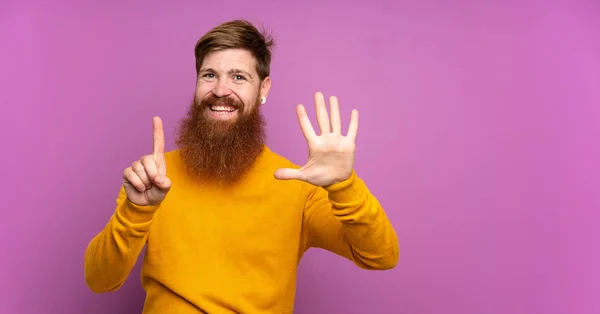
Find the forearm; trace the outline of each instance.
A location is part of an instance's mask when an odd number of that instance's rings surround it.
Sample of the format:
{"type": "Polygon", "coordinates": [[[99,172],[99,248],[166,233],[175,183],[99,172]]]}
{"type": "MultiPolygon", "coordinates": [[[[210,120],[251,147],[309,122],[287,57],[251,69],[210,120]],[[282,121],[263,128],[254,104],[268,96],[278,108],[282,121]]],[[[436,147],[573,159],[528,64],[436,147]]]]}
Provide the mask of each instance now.
{"type": "Polygon", "coordinates": [[[139,207],[129,202],[121,195],[118,200],[116,210],[102,231],[92,239],[86,250],[85,255],[84,269],[86,282],[91,290],[98,293],[103,292],[115,291],[122,286],[136,262],[146,242],[149,229],[156,207],[139,207]]]}
{"type": "Polygon", "coordinates": [[[370,192],[362,180],[354,172],[348,180],[324,188],[328,198],[317,202],[327,202],[327,205],[313,206],[321,209],[312,213],[310,238],[313,245],[333,251],[351,260],[361,268],[370,269],[389,269],[395,266],[399,258],[399,245],[395,230],[378,200],[370,192]],[[331,210],[322,210],[327,208],[331,210]]]}

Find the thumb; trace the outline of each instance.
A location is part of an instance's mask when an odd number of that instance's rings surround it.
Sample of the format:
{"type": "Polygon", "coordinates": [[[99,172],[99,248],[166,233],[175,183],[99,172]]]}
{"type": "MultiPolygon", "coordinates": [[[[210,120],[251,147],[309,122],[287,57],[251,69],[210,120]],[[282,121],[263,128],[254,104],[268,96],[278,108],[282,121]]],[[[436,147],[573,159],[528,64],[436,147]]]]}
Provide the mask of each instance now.
{"type": "Polygon", "coordinates": [[[163,174],[159,174],[159,175],[155,177],[154,184],[157,187],[162,191],[165,193],[169,191],[171,187],[171,183],[172,184],[170,180],[167,176],[163,174]]]}
{"type": "Polygon", "coordinates": [[[290,180],[294,179],[303,180],[303,174],[300,169],[284,168],[280,168],[275,171],[274,176],[276,179],[283,180],[290,180]]]}

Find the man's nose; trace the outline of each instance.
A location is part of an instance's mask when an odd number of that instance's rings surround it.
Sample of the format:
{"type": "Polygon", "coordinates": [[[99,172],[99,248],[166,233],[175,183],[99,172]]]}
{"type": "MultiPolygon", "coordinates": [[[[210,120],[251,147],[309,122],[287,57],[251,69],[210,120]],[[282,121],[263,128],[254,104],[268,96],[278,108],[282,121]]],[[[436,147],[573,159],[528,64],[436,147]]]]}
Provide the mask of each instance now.
{"type": "Polygon", "coordinates": [[[215,96],[220,97],[224,97],[230,95],[232,92],[226,80],[222,79],[218,80],[212,92],[215,96]]]}

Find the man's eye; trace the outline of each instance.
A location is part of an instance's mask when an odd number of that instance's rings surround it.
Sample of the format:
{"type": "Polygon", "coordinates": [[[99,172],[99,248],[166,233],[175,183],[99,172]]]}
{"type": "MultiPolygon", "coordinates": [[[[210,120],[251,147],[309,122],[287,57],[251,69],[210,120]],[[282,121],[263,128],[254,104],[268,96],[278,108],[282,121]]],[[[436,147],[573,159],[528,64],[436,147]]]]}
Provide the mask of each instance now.
{"type": "Polygon", "coordinates": [[[209,78],[214,78],[214,74],[210,73],[208,73],[204,75],[204,77],[209,78]]]}
{"type": "Polygon", "coordinates": [[[235,80],[245,80],[245,77],[241,75],[236,75],[234,76],[235,80]]]}

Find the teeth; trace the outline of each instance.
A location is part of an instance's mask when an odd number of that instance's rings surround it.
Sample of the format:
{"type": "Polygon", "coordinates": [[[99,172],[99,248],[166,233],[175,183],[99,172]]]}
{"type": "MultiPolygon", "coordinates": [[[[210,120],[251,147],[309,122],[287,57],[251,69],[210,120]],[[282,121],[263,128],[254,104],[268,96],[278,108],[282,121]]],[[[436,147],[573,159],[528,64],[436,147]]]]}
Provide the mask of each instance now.
{"type": "Polygon", "coordinates": [[[235,110],[235,108],[227,106],[211,106],[211,109],[214,111],[226,111],[231,112],[235,110]]]}

